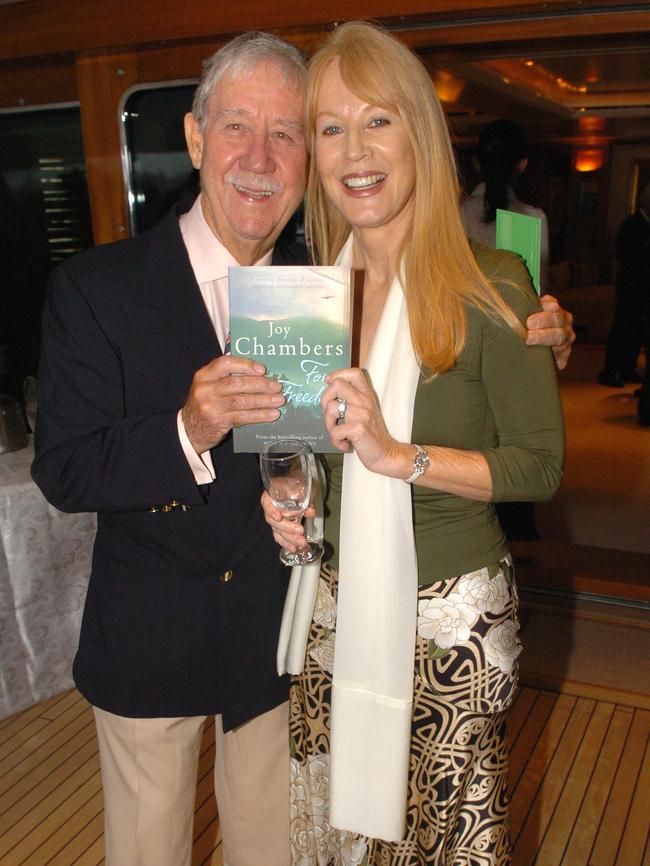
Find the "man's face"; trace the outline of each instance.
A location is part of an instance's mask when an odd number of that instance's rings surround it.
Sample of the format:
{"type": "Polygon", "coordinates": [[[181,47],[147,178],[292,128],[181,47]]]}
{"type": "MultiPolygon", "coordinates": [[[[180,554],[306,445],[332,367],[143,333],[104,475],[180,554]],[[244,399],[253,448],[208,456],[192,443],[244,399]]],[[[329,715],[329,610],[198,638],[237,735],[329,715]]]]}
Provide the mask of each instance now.
{"type": "Polygon", "coordinates": [[[306,156],[303,129],[303,87],[291,79],[285,83],[283,71],[273,61],[263,61],[251,73],[235,78],[221,78],[208,103],[208,113],[203,133],[191,114],[185,115],[185,130],[188,149],[194,167],[200,169],[203,213],[212,231],[242,265],[251,264],[272,248],[278,236],[301,202],[305,190],[306,156]]]}

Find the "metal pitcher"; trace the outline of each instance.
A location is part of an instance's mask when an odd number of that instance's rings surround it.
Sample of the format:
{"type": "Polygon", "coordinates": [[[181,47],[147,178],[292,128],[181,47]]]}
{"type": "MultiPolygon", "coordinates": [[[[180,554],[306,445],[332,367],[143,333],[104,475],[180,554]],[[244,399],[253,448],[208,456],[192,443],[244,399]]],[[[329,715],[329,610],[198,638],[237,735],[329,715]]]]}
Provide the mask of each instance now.
{"type": "Polygon", "coordinates": [[[28,445],[28,438],[20,405],[17,400],[8,394],[0,393],[0,454],[20,450],[28,445]]]}

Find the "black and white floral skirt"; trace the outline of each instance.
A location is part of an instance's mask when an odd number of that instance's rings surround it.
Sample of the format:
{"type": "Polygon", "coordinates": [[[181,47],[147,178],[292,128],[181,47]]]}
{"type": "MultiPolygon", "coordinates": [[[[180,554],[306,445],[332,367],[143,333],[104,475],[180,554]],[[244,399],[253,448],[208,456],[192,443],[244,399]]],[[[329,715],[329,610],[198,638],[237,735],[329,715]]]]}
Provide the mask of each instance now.
{"type": "Polygon", "coordinates": [[[329,741],[331,690],[336,620],[337,572],[326,565],[322,568],[316,608],[309,639],[305,672],[294,678],[291,691],[291,836],[292,866],[509,866],[510,848],[507,818],[507,774],[506,711],[513,699],[517,681],[517,658],[522,648],[518,640],[517,598],[512,565],[509,557],[498,564],[474,572],[419,587],[407,825],[405,839],[397,844],[369,839],[332,828],[329,823],[329,741]]]}

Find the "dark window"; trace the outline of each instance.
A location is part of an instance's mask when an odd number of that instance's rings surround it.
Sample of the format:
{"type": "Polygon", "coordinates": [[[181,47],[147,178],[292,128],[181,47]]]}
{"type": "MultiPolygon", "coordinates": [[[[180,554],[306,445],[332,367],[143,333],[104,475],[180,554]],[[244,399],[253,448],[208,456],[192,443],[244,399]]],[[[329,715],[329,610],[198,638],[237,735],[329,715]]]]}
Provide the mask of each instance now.
{"type": "Polygon", "coordinates": [[[0,319],[0,389],[20,396],[24,377],[36,373],[40,338],[40,318],[47,279],[52,266],[72,254],[93,245],[78,106],[66,106],[0,113],[0,289],[2,300],[0,319]]]}
{"type": "Polygon", "coordinates": [[[127,176],[127,185],[132,233],[137,234],[157,223],[173,203],[184,197],[194,197],[198,191],[198,173],[193,168],[186,149],[184,134],[183,117],[191,108],[195,85],[191,83],[137,89],[130,93],[125,102],[122,115],[127,176]]]}

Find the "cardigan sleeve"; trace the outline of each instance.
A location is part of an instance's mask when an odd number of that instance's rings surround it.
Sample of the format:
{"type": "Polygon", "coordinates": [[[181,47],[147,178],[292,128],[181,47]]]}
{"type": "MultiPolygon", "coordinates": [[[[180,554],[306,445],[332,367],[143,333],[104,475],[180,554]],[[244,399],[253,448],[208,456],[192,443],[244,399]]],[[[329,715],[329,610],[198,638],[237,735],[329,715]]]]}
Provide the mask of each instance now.
{"type": "MultiPolygon", "coordinates": [[[[508,327],[482,315],[481,372],[488,402],[496,424],[498,443],[482,451],[487,460],[493,483],[493,501],[527,501],[548,499],[555,493],[561,481],[564,458],[564,425],[555,367],[550,348],[541,346],[527,347],[521,337],[508,327]]],[[[529,314],[539,309],[539,303],[530,285],[530,279],[521,259],[509,254],[493,253],[489,258],[498,263],[498,272],[485,269],[504,298],[524,326],[529,314]]]]}

